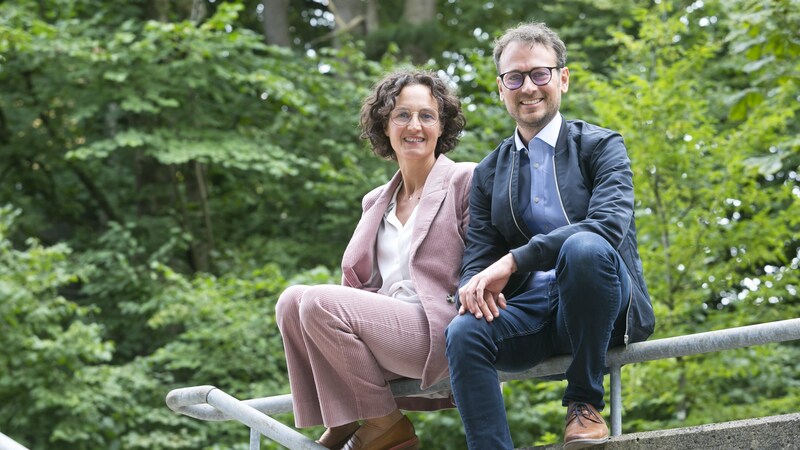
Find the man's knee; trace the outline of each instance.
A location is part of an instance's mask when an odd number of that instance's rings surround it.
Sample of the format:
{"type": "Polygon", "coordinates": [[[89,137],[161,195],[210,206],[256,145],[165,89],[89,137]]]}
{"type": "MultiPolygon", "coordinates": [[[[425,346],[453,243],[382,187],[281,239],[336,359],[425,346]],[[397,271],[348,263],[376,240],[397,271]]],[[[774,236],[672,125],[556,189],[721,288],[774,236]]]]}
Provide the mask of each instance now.
{"type": "Polygon", "coordinates": [[[467,349],[479,345],[483,345],[488,338],[485,332],[484,327],[486,323],[484,320],[478,320],[470,314],[456,316],[445,329],[446,351],[449,360],[456,357],[467,349]]]}
{"type": "Polygon", "coordinates": [[[599,257],[610,255],[614,251],[610,244],[601,236],[592,232],[578,232],[566,239],[559,255],[559,266],[563,266],[563,264],[579,264],[584,263],[593,264],[597,262],[599,257]]]}

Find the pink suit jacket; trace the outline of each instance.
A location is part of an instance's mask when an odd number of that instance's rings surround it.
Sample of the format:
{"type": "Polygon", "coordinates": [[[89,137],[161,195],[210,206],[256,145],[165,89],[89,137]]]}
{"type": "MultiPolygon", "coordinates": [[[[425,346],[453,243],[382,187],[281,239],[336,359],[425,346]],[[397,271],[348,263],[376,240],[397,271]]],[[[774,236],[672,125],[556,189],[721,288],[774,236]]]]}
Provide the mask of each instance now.
{"type": "MultiPolygon", "coordinates": [[[[421,384],[422,389],[448,376],[448,369],[445,353],[444,330],[457,312],[451,296],[457,291],[469,217],[468,203],[474,163],[455,163],[444,155],[439,155],[426,181],[416,215],[410,252],[410,273],[426,315],[430,334],[430,348],[423,372],[421,384]]],[[[375,292],[380,288],[381,282],[376,263],[376,239],[381,222],[394,193],[402,180],[399,170],[388,183],[373,190],[364,196],[362,204],[363,213],[343,256],[342,263],[343,285],[375,292]]]]}

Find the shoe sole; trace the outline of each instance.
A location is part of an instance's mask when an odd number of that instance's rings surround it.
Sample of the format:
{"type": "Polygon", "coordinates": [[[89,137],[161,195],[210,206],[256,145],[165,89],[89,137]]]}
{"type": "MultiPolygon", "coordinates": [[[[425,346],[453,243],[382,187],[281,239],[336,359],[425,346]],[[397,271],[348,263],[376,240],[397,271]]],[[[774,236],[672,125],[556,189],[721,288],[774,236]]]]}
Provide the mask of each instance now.
{"type": "Polygon", "coordinates": [[[585,439],[572,441],[568,443],[563,444],[562,450],[575,450],[582,449],[590,447],[608,442],[609,438],[605,437],[600,439],[585,439]]]}
{"type": "Polygon", "coordinates": [[[407,441],[392,447],[386,450],[420,450],[420,443],[419,438],[415,436],[407,441]]]}
{"type": "Polygon", "coordinates": [[[345,438],[329,447],[324,444],[319,440],[317,440],[314,442],[330,450],[341,450],[350,438],[351,437],[355,434],[355,429],[354,431],[348,434],[345,438]]]}

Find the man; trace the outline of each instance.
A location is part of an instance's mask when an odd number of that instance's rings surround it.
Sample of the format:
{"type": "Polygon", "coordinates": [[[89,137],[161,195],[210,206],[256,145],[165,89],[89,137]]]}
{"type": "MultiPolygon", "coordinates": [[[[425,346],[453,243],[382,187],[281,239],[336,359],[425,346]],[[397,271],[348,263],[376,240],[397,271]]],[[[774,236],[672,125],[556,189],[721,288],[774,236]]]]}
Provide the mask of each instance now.
{"type": "Polygon", "coordinates": [[[495,42],[494,55],[500,99],[517,125],[514,135],[506,139],[475,168],[470,198],[470,219],[457,304],[460,313],[446,329],[448,357],[453,394],[463,421],[469,449],[513,449],[496,370],[523,371],[556,354],[573,354],[573,361],[565,373],[568,383],[562,404],[567,407],[564,449],[582,448],[608,441],[608,427],[598,412],[604,408],[603,376],[608,347],[644,340],[653,332],[654,315],[643,276],[636,240],[632,172],[623,139],[618,133],[581,121],[564,120],[559,112],[561,96],[570,87],[565,44],[543,23],[528,23],[509,30],[495,42]]]}

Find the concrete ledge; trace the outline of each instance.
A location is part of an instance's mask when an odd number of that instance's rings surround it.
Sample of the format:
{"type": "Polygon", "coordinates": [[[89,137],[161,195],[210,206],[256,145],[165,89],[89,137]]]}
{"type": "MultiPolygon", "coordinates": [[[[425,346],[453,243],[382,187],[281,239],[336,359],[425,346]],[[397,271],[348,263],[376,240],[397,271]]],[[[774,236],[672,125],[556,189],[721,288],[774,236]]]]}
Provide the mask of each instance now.
{"type": "MultiPolygon", "coordinates": [[[[672,450],[676,449],[687,450],[752,450],[767,449],[771,450],[800,448],[800,413],[784,415],[683,428],[626,434],[612,438],[608,443],[590,448],[598,450],[622,450],[629,449],[672,450]]],[[[559,445],[527,447],[518,450],[555,450],[563,448],[559,445]]]]}

